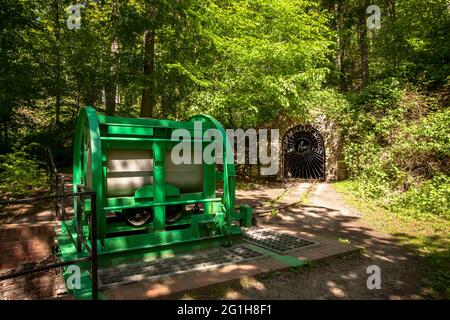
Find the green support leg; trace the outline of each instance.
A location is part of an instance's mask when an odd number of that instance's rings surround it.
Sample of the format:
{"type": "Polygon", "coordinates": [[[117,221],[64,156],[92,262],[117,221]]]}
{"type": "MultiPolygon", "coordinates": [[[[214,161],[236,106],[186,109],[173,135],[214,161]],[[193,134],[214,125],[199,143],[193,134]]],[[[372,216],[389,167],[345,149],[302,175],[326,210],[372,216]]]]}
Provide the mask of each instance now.
{"type": "MultiPolygon", "coordinates": [[[[156,141],[153,143],[154,163],[153,173],[154,183],[154,202],[159,203],[165,202],[165,170],[164,166],[165,158],[165,142],[160,141],[156,141]]],[[[154,209],[154,223],[155,231],[165,231],[165,206],[155,206],[154,209]]]]}
{"type": "Polygon", "coordinates": [[[244,206],[240,206],[239,213],[240,211],[240,222],[242,227],[252,227],[253,208],[252,210],[252,208],[246,205],[242,205],[244,206]]]}
{"type": "MultiPolygon", "coordinates": [[[[206,198],[215,198],[216,196],[216,191],[215,193],[216,185],[216,178],[215,165],[206,165],[205,163],[203,171],[204,178],[203,176],[203,197],[206,198]]],[[[205,203],[204,206],[204,210],[206,214],[214,214],[214,204],[212,203],[205,203]]]]}

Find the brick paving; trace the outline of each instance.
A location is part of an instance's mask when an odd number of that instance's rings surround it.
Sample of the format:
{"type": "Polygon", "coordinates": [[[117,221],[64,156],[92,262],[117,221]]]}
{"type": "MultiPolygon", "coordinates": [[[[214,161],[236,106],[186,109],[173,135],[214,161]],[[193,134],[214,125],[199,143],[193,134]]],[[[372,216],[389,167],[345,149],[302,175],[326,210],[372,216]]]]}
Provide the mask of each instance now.
{"type": "MultiPolygon", "coordinates": [[[[52,248],[55,243],[55,224],[52,222],[41,222],[39,223],[7,224],[0,227],[0,274],[7,274],[11,272],[21,270],[32,266],[49,264],[53,262],[53,255],[52,248]]],[[[61,296],[66,293],[63,278],[61,274],[61,270],[50,270],[6,280],[0,282],[0,300],[6,300],[29,299],[42,299],[61,296]]]]}
{"type": "Polygon", "coordinates": [[[0,271],[17,267],[24,263],[36,261],[44,259],[52,255],[52,247],[55,242],[55,224],[51,222],[44,222],[46,223],[24,224],[7,224],[0,227],[0,271]]]}
{"type": "Polygon", "coordinates": [[[59,297],[67,293],[62,275],[60,270],[49,270],[51,271],[42,272],[10,279],[4,281],[0,281],[0,300],[33,300],[55,298],[59,297]]]}

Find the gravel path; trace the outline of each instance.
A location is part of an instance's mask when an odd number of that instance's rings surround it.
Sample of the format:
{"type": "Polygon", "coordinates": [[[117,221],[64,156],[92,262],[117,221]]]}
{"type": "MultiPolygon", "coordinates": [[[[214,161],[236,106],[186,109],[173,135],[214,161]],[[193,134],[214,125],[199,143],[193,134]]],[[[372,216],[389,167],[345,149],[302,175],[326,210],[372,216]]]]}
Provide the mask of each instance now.
{"type": "MultiPolygon", "coordinates": [[[[308,205],[294,206],[280,210],[276,216],[270,214],[258,218],[258,224],[263,227],[269,227],[279,229],[293,229],[304,235],[319,236],[347,241],[362,248],[362,253],[324,261],[305,269],[285,272],[257,278],[247,278],[218,287],[183,293],[177,298],[212,299],[421,299],[426,298],[419,276],[421,272],[420,264],[413,254],[400,245],[390,236],[378,233],[365,224],[357,210],[346,204],[341,195],[329,183],[318,183],[313,186],[309,183],[297,183],[280,199],[272,204],[273,208],[300,200],[304,191],[310,190],[308,205]],[[367,268],[373,264],[381,268],[381,290],[368,290],[366,283],[368,277],[367,268]]],[[[238,203],[244,202],[256,205],[278,197],[284,191],[279,185],[272,188],[265,187],[261,190],[237,190],[238,203]]]]}

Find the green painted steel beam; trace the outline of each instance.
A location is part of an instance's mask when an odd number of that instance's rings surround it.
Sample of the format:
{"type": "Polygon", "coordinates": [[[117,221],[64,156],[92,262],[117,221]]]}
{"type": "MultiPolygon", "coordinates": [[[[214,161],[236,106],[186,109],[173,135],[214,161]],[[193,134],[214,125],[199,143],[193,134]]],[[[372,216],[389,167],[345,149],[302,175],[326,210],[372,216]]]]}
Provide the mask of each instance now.
{"type": "Polygon", "coordinates": [[[172,205],[184,205],[191,204],[202,203],[221,202],[223,200],[220,198],[213,198],[211,199],[201,199],[183,200],[173,201],[159,202],[161,203],[155,202],[138,202],[130,200],[129,204],[126,205],[112,206],[105,207],[105,210],[110,211],[132,208],[137,208],[156,207],[172,205]]]}
{"type": "MultiPolygon", "coordinates": [[[[106,137],[101,137],[102,142],[103,141],[114,141],[135,142],[137,141],[142,142],[175,142],[173,143],[182,142],[200,142],[197,140],[188,140],[184,139],[176,140],[170,139],[152,138],[132,137],[114,137],[108,136],[106,137]]],[[[210,140],[201,140],[200,143],[205,143],[203,144],[214,142],[210,140]]]]}
{"type": "Polygon", "coordinates": [[[165,120],[142,118],[130,118],[114,117],[101,115],[98,117],[100,124],[105,125],[123,126],[127,126],[134,127],[132,126],[142,127],[161,128],[176,129],[181,128],[190,129],[194,129],[193,123],[188,121],[179,121],[165,120]]]}
{"type": "MultiPolygon", "coordinates": [[[[164,165],[165,161],[165,141],[153,141],[153,155],[154,159],[153,166],[153,181],[154,203],[158,204],[153,206],[154,220],[153,218],[154,227],[156,231],[164,231],[165,229],[166,218],[165,205],[164,205],[166,197],[165,180],[165,169],[164,165]]],[[[160,129],[156,131],[157,136],[158,135],[164,136],[164,131],[160,129]]]]}

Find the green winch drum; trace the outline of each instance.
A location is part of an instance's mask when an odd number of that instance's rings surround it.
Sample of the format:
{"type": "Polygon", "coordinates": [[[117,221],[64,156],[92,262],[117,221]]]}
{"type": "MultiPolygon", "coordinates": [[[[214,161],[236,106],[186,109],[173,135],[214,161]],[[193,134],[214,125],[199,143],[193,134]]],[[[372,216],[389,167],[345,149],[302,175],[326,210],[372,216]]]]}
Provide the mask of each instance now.
{"type": "Polygon", "coordinates": [[[251,227],[252,211],[248,206],[235,207],[235,169],[232,161],[226,162],[233,150],[222,125],[212,117],[203,115],[194,116],[188,121],[178,121],[138,118],[124,118],[98,115],[93,107],[84,107],[79,113],[74,144],[73,173],[73,191],[95,191],[97,200],[93,204],[88,196],[74,201],[74,218],[62,223],[62,235],[59,240],[63,260],[89,255],[84,248],[76,248],[77,230],[77,218],[81,223],[79,230],[90,246],[90,216],[94,205],[96,214],[99,264],[112,265],[125,262],[130,259],[143,256],[159,257],[166,253],[184,252],[214,246],[229,245],[234,241],[240,241],[242,235],[241,227],[251,227]],[[189,141],[183,137],[183,143],[192,143],[192,152],[203,151],[213,140],[204,138],[206,130],[213,129],[220,133],[223,146],[222,164],[210,163],[203,161],[184,164],[175,164],[171,156],[172,149],[180,143],[181,138],[175,142],[171,135],[175,129],[182,129],[192,137],[189,141]]]}

